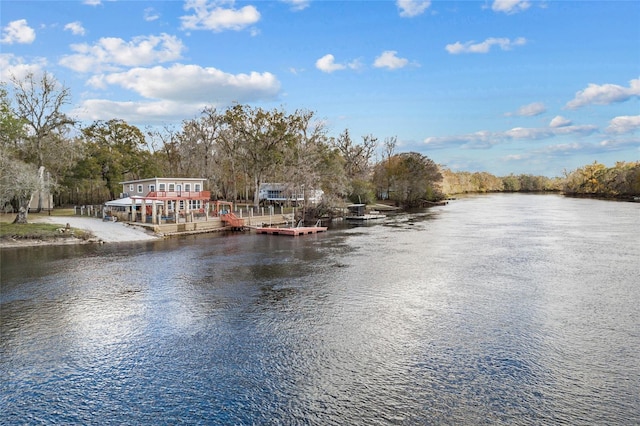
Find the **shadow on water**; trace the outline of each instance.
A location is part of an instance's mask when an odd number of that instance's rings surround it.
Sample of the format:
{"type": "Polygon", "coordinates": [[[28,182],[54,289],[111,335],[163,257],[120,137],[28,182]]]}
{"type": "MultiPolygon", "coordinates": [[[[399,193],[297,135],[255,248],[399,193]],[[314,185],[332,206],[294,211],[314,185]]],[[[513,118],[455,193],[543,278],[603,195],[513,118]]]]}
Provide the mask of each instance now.
{"type": "Polygon", "coordinates": [[[516,194],[465,198],[443,207],[390,216],[369,225],[336,224],[326,233],[297,237],[246,234],[204,235],[134,244],[46,247],[1,251],[0,332],[0,405],[5,423],[134,424],[198,423],[207,424],[638,424],[640,385],[640,340],[636,320],[640,315],[638,205],[516,194]]]}

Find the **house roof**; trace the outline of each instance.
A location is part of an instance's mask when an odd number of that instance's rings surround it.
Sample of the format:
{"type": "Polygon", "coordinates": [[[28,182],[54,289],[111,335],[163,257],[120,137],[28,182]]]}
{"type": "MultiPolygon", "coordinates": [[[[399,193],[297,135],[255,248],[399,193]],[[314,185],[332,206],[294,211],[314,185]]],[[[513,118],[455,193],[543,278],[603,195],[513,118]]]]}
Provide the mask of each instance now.
{"type": "MultiPolygon", "coordinates": [[[[108,201],[104,204],[107,206],[116,207],[128,207],[132,205],[133,201],[135,201],[135,205],[142,205],[142,198],[134,197],[135,198],[129,197],[108,201]]],[[[163,204],[162,201],[155,200],[151,200],[147,199],[145,204],[151,205],[152,202],[156,204],[163,204]]]]}
{"type": "Polygon", "coordinates": [[[207,179],[205,178],[194,178],[174,177],[154,177],[150,178],[146,178],[134,180],[119,182],[119,184],[124,184],[122,185],[149,181],[160,180],[184,181],[204,181],[207,179]]]}

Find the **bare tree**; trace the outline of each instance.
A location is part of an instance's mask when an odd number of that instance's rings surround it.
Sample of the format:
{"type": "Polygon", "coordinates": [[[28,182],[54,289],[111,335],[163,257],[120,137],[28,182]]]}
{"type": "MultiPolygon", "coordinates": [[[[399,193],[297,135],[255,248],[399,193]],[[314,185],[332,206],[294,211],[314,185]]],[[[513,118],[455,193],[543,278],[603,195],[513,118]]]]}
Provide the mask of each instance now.
{"type": "MultiPolygon", "coordinates": [[[[39,80],[33,73],[28,73],[24,80],[20,80],[14,76],[10,79],[13,86],[16,105],[16,115],[27,126],[27,133],[21,155],[25,162],[34,164],[37,168],[44,167],[51,168],[49,163],[55,163],[61,160],[68,160],[65,156],[60,154],[60,149],[69,130],[76,122],[61,111],[64,105],[70,103],[70,90],[66,87],[60,85],[54,77],[45,72],[39,80]]],[[[43,199],[40,195],[38,202],[38,212],[42,207],[43,199]]]]}
{"type": "Polygon", "coordinates": [[[182,167],[181,164],[182,160],[179,148],[179,133],[172,127],[166,126],[161,130],[148,130],[147,135],[149,136],[154,157],[162,173],[169,176],[178,176],[182,167]]]}
{"type": "Polygon", "coordinates": [[[253,181],[254,199],[254,205],[259,206],[259,187],[267,173],[272,173],[275,168],[283,164],[285,153],[295,142],[296,135],[295,130],[291,125],[292,117],[280,110],[266,111],[260,108],[252,108],[241,105],[237,105],[225,111],[225,121],[229,126],[233,137],[241,144],[242,149],[238,151],[241,155],[240,160],[253,181]]]}
{"type": "Polygon", "coordinates": [[[363,136],[362,144],[355,144],[351,138],[347,128],[343,132],[334,143],[340,151],[345,161],[345,168],[347,175],[350,179],[364,179],[370,171],[371,165],[371,160],[377,146],[377,139],[371,135],[363,136]]]}
{"type": "Polygon", "coordinates": [[[224,117],[215,110],[217,109],[208,107],[204,109],[200,118],[186,121],[183,124],[183,129],[179,136],[180,151],[184,159],[188,162],[188,166],[187,170],[190,175],[197,175],[207,179],[211,188],[214,189],[216,173],[215,166],[215,159],[225,126],[224,117]]]}

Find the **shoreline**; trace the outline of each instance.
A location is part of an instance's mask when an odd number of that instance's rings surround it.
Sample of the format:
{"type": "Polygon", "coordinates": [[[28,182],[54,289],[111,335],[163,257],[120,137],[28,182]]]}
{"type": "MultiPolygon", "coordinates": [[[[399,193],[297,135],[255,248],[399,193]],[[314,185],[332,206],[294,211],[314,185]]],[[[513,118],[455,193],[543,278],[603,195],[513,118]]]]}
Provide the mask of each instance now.
{"type": "Polygon", "coordinates": [[[32,247],[55,246],[80,245],[101,243],[102,242],[93,238],[85,240],[83,239],[71,237],[62,238],[57,238],[48,240],[36,239],[29,239],[27,238],[23,239],[1,240],[0,243],[0,250],[4,249],[23,248],[32,247]]]}
{"type": "Polygon", "coordinates": [[[0,249],[9,248],[84,244],[95,244],[129,242],[139,242],[155,240],[159,240],[163,237],[148,232],[137,227],[120,222],[107,222],[97,218],[66,216],[51,216],[33,219],[32,223],[47,223],[59,225],[64,228],[68,225],[73,228],[85,231],[93,236],[87,239],[72,237],[62,237],[49,240],[33,239],[17,239],[0,241],[0,249]]]}

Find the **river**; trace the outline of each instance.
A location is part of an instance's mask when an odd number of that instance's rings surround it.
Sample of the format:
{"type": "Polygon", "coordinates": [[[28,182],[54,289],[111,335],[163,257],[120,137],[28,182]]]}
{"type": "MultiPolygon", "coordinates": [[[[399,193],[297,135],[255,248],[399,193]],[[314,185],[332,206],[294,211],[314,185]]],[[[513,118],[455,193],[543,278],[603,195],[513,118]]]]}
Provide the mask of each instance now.
{"type": "Polygon", "coordinates": [[[367,226],[336,225],[326,233],[296,237],[241,234],[196,236],[152,242],[10,249],[1,250],[0,335],[0,424],[319,424],[323,425],[452,424],[640,424],[640,204],[568,198],[556,195],[501,194],[465,197],[446,205],[411,214],[399,214],[367,226]]]}

